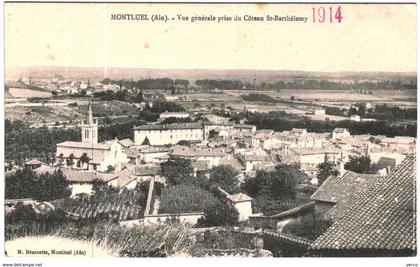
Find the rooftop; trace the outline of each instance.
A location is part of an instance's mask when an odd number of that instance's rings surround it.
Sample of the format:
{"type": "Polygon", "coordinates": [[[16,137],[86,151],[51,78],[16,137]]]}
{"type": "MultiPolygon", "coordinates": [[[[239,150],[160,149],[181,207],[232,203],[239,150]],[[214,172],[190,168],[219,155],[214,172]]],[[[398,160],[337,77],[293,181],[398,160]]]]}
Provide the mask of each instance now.
{"type": "Polygon", "coordinates": [[[88,143],[72,141],[64,141],[66,142],[58,143],[57,146],[70,147],[78,148],[93,149],[99,149],[106,150],[110,149],[110,146],[108,144],[104,143],[88,143]]]}
{"type": "Polygon", "coordinates": [[[416,183],[415,156],[410,155],[395,170],[385,177],[380,177],[363,192],[353,194],[351,201],[347,202],[343,208],[347,211],[342,217],[334,221],[330,228],[314,241],[311,248],[317,250],[375,250],[398,251],[416,251],[416,232],[415,217],[416,209],[415,204],[416,194],[415,189],[416,183]]]}
{"type": "Polygon", "coordinates": [[[113,173],[105,173],[89,171],[80,171],[67,168],[62,168],[61,170],[66,177],[66,178],[69,182],[88,183],[92,182],[96,179],[101,180],[105,182],[108,182],[118,177],[119,176],[113,173]]]}
{"type": "Polygon", "coordinates": [[[247,195],[243,193],[237,193],[237,194],[225,196],[231,201],[237,203],[239,202],[252,201],[252,198],[247,195]]]}
{"type": "Polygon", "coordinates": [[[123,139],[118,141],[118,143],[124,147],[125,148],[127,148],[134,145],[133,141],[131,139],[127,138],[128,139],[123,139]]]}
{"type": "Polygon", "coordinates": [[[134,127],[134,130],[167,130],[186,129],[201,129],[203,128],[201,124],[199,123],[184,123],[180,124],[174,123],[172,124],[166,124],[162,125],[156,124],[145,125],[134,127]]]}
{"type": "Polygon", "coordinates": [[[343,176],[330,176],[319,188],[311,197],[311,200],[317,201],[321,201],[333,203],[339,203],[347,198],[348,196],[359,193],[365,189],[369,181],[373,181],[380,176],[376,175],[368,174],[363,174],[355,173],[350,171],[346,171],[343,176]]]}
{"type": "Polygon", "coordinates": [[[225,155],[226,153],[224,149],[217,149],[203,148],[199,149],[195,148],[191,148],[183,146],[179,146],[174,148],[171,154],[172,156],[187,157],[221,157],[225,155]]]}
{"type": "Polygon", "coordinates": [[[36,159],[32,159],[27,161],[26,160],[25,165],[38,165],[42,164],[42,162],[36,159]]]}

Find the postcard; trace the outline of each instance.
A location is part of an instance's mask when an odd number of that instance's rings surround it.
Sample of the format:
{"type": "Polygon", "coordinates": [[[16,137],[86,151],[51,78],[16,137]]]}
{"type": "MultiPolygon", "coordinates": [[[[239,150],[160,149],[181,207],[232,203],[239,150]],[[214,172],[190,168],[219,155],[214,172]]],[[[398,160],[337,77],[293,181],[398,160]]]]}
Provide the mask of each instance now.
{"type": "Polygon", "coordinates": [[[263,258],[310,257],[403,257],[406,266],[417,266],[416,207],[417,63],[416,4],[370,3],[139,3],[5,2],[4,9],[5,80],[4,85],[4,263],[29,262],[35,266],[51,259],[190,257],[258,257],[263,258]]]}

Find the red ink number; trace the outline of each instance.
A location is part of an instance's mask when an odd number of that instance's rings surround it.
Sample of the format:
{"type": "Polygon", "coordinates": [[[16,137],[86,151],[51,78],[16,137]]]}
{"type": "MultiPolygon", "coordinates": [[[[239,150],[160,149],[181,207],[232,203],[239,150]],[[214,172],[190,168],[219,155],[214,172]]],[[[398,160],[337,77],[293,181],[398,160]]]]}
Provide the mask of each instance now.
{"type": "Polygon", "coordinates": [[[324,7],[314,8],[312,8],[313,22],[314,23],[319,22],[317,23],[322,23],[327,22],[331,23],[335,22],[334,18],[339,24],[343,18],[341,14],[341,6],[338,6],[338,7],[335,11],[333,7],[329,7],[327,11],[324,7]]]}

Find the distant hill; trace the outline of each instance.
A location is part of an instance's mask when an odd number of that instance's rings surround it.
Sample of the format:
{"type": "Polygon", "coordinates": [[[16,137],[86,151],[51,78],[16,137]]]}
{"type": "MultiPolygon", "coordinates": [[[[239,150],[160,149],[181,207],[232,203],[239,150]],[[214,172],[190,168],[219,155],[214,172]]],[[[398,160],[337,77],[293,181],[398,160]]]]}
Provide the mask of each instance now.
{"type": "Polygon", "coordinates": [[[251,69],[235,70],[190,69],[183,70],[179,69],[156,69],[134,68],[106,68],[66,67],[20,67],[6,69],[6,81],[16,81],[19,77],[46,78],[72,79],[81,80],[85,79],[98,80],[102,80],[103,78],[120,79],[131,79],[135,80],[153,78],[159,78],[184,79],[192,81],[204,79],[239,80],[249,82],[256,80],[258,82],[272,82],[280,80],[311,79],[342,80],[370,80],[368,81],[378,80],[401,81],[407,83],[416,82],[416,73],[382,72],[315,72],[284,70],[255,70],[251,69]]]}

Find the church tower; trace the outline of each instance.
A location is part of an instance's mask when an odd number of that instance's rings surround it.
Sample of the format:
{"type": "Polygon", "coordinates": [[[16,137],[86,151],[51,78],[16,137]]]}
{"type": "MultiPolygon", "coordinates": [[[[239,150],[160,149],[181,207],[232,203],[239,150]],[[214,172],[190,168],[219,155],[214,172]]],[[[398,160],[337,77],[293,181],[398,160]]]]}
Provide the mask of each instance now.
{"type": "Polygon", "coordinates": [[[98,123],[97,119],[94,119],[92,113],[91,103],[89,100],[89,112],[87,120],[82,122],[80,126],[81,128],[82,142],[85,143],[97,144],[98,142],[98,123]]]}

